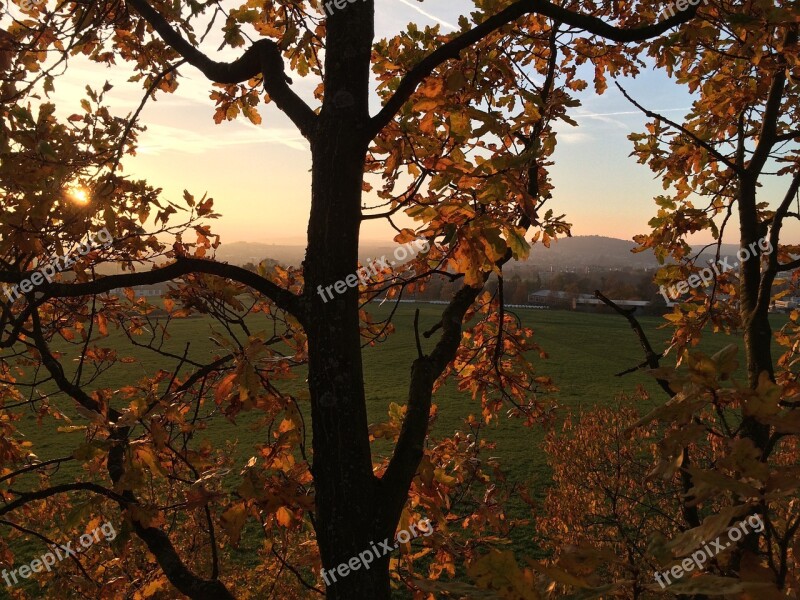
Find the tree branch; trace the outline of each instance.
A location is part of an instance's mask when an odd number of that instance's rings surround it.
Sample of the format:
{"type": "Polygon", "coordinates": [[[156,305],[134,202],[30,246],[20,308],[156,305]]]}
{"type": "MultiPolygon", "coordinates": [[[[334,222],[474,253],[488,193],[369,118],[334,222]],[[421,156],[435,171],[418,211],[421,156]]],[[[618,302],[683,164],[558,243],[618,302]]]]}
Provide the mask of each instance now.
{"type": "Polygon", "coordinates": [[[655,37],[675,26],[686,22],[695,16],[698,6],[692,6],[659,23],[630,29],[622,29],[609,24],[596,16],[579,14],[545,0],[519,0],[498,13],[490,17],[472,29],[455,37],[428,55],[404,76],[397,89],[377,115],[372,118],[368,127],[368,133],[371,138],[378,134],[393,118],[414,92],[419,84],[439,66],[448,60],[458,59],[461,51],[477,43],[498,29],[529,13],[534,13],[549,17],[555,20],[617,42],[643,41],[655,37]]]}
{"type": "Polygon", "coordinates": [[[423,448],[428,426],[433,384],[456,354],[462,337],[462,323],[465,315],[484,287],[463,286],[455,295],[443,314],[441,322],[442,336],[430,355],[417,358],[412,365],[412,369],[407,410],[395,449],[386,471],[381,480],[384,510],[384,523],[396,523],[404,506],[408,489],[423,455],[423,448]]]}
{"type": "Polygon", "coordinates": [[[770,229],[769,240],[772,250],[767,259],[767,267],[761,277],[756,304],[756,311],[767,311],[771,297],[772,287],[776,274],[781,271],[789,270],[796,261],[781,265],[778,261],[778,246],[780,239],[780,233],[784,220],[787,215],[792,202],[800,190],[800,172],[796,172],[784,197],[773,217],[770,229]]]}
{"type": "Polygon", "coordinates": [[[125,129],[120,139],[117,150],[111,170],[112,173],[116,171],[122,158],[124,152],[124,148],[129,136],[148,100],[154,93],[164,78],[186,62],[186,58],[169,66],[154,78],[136,110],[127,122],[125,129]]]}
{"type": "MultiPolygon", "coordinates": [[[[661,356],[654,351],[643,329],[638,321],[634,316],[635,308],[629,309],[624,309],[605,296],[597,289],[594,295],[613,310],[627,319],[631,327],[636,334],[644,353],[647,366],[652,369],[657,369],[660,364],[660,360],[661,356]]],[[[666,380],[657,378],[656,380],[659,385],[670,398],[675,394],[666,380]]]]}
{"type": "MultiPolygon", "coordinates": [[[[0,523],[26,534],[34,536],[41,540],[50,547],[59,546],[55,541],[33,530],[4,519],[0,519],[0,523]]],[[[100,587],[97,583],[85,569],[79,559],[74,554],[70,554],[70,557],[75,563],[86,579],[92,582],[96,587],[100,587]]]]}
{"type": "MultiPolygon", "coordinates": [[[[171,583],[182,593],[194,600],[234,600],[234,597],[222,582],[215,578],[208,580],[196,575],[187,567],[178,554],[167,533],[157,528],[142,525],[141,521],[132,516],[131,520],[135,533],[146,545],[171,583]]],[[[103,408],[78,385],[74,384],[67,379],[61,365],[51,353],[44,336],[38,312],[34,311],[32,315],[34,341],[42,359],[42,363],[49,372],[60,389],[88,409],[100,413],[103,408]]],[[[129,427],[118,427],[111,431],[110,439],[115,443],[109,450],[106,467],[110,477],[115,486],[120,482],[125,470],[125,451],[127,447],[129,427]]],[[[106,489],[101,486],[90,484],[71,484],[102,493],[117,501],[123,510],[140,503],[130,489],[124,490],[121,495],[106,489]]],[[[109,406],[104,418],[113,422],[117,421],[120,415],[117,410],[109,406]]],[[[0,516],[4,513],[0,509],[0,516]]]]}
{"type": "Polygon", "coordinates": [[[800,131],[791,131],[775,136],[776,143],[792,140],[796,138],[800,138],[800,131]]]}
{"type": "MultiPolygon", "coordinates": [[[[163,283],[191,273],[203,273],[231,279],[248,286],[272,300],[279,307],[302,321],[304,316],[301,307],[301,299],[295,294],[252,272],[240,267],[210,260],[179,256],[176,261],[164,267],[148,271],[107,276],[84,283],[65,284],[59,283],[44,283],[36,289],[43,292],[46,298],[65,297],[79,297],[107,292],[116,288],[163,283]]],[[[0,271],[0,282],[11,283],[18,283],[28,278],[31,273],[12,273],[0,271]]]]}
{"type": "Polygon", "coordinates": [[[712,156],[735,172],[741,172],[741,167],[719,152],[709,143],[699,137],[681,125],[659,114],[645,108],[633,99],[619,83],[615,82],[616,86],[627,100],[648,117],[659,120],[678,130],[704,149],[712,156]]]}
{"type": "Polygon", "coordinates": [[[123,497],[115,492],[100,485],[89,482],[76,482],[74,483],[57,485],[46,489],[30,492],[20,493],[20,497],[13,501],[0,507],[0,517],[32,501],[45,499],[58,494],[74,491],[90,491],[107,497],[118,502],[127,503],[123,497]]]}
{"type": "Polygon", "coordinates": [[[7,474],[0,478],[0,483],[9,479],[14,478],[25,473],[49,466],[54,464],[58,464],[72,460],[74,460],[74,456],[67,456],[59,458],[53,459],[47,461],[34,463],[7,474]]]}
{"type": "MultiPolygon", "coordinates": [[[[762,119],[762,127],[758,137],[758,142],[750,162],[747,168],[748,172],[755,175],[759,174],[766,162],[773,147],[778,140],[777,131],[782,101],[786,83],[786,73],[787,67],[785,58],[779,61],[770,88],[762,119]]],[[[798,37],[797,28],[793,27],[787,32],[784,46],[790,46],[796,44],[798,37]]]]}
{"type": "Polygon", "coordinates": [[[283,59],[280,48],[276,42],[268,39],[260,39],[250,46],[241,57],[230,63],[217,62],[211,59],[183,37],[166,19],[145,0],[128,0],[128,5],[134,8],[153,28],[166,43],[183,57],[188,63],[197,68],[210,80],[217,83],[230,84],[245,82],[260,74],[263,75],[264,88],[276,105],[289,117],[307,139],[312,136],[317,116],[314,112],[287,84],[292,81],[285,75],[283,59]]]}
{"type": "MultiPolygon", "coordinates": [[[[595,290],[595,296],[619,314],[625,317],[636,334],[646,358],[645,363],[652,369],[659,368],[662,355],[655,353],[641,325],[634,315],[636,308],[624,309],[605,296],[599,290],[595,290]]],[[[684,498],[682,502],[682,513],[687,524],[692,528],[701,526],[698,508],[690,501],[694,499],[689,493],[694,486],[693,477],[688,469],[691,464],[691,456],[688,447],[683,447],[682,452],[682,459],[680,475],[684,498]]],[[[656,378],[657,382],[670,399],[674,393],[667,380],[656,378]]]]}

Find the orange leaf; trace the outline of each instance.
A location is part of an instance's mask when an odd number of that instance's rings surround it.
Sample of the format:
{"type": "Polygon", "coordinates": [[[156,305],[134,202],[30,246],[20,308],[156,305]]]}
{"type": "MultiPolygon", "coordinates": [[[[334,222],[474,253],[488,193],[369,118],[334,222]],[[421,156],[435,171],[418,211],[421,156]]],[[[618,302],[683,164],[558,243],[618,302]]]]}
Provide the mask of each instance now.
{"type": "Polygon", "coordinates": [[[215,394],[215,401],[217,405],[220,405],[231,393],[236,376],[236,373],[231,373],[222,379],[218,385],[215,394]]]}
{"type": "Polygon", "coordinates": [[[288,528],[292,521],[292,514],[287,508],[283,507],[279,507],[276,513],[276,517],[279,524],[283,526],[288,528]]]}

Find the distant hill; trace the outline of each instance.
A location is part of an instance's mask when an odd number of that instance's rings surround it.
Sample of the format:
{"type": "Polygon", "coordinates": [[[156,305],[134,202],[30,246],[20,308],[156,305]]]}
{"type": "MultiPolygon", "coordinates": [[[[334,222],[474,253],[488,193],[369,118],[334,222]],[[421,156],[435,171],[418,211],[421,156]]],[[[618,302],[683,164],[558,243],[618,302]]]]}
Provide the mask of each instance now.
{"type": "Polygon", "coordinates": [[[633,241],[601,236],[591,235],[559,239],[547,248],[539,242],[533,246],[529,260],[544,267],[588,267],[592,266],[609,267],[626,267],[641,268],[658,266],[652,252],[644,252],[635,254],[630,251],[636,246],[633,241]]]}
{"type": "MultiPolygon", "coordinates": [[[[238,265],[242,265],[249,262],[257,263],[266,258],[271,258],[284,265],[299,266],[304,258],[305,254],[305,247],[297,245],[286,245],[245,242],[234,242],[220,245],[216,252],[216,260],[238,265]]],[[[390,256],[397,246],[389,244],[363,244],[358,256],[363,259],[380,257],[384,255],[390,256]]]]}
{"type": "MultiPolygon", "coordinates": [[[[594,235],[559,239],[548,248],[539,243],[534,246],[529,259],[543,266],[566,267],[609,267],[648,268],[657,267],[658,263],[652,251],[636,253],[630,251],[637,246],[633,241],[594,235]]],[[[721,256],[735,255],[739,247],[734,244],[722,244],[721,256]]],[[[706,259],[712,258],[717,250],[712,246],[701,254],[706,259]]]]}
{"type": "MultiPolygon", "coordinates": [[[[634,241],[601,236],[591,235],[560,239],[547,249],[540,243],[534,246],[526,266],[533,264],[543,267],[611,267],[645,268],[659,266],[652,252],[632,253],[631,249],[635,247],[634,241]]],[[[266,258],[271,258],[285,265],[299,266],[304,258],[305,247],[297,245],[283,245],[248,242],[234,242],[220,245],[216,253],[217,260],[233,264],[242,265],[248,262],[256,263],[266,258]]],[[[362,259],[378,257],[391,254],[396,246],[389,244],[364,244],[358,254],[362,259]]],[[[735,244],[723,244],[723,255],[734,255],[738,248],[735,244]]]]}
{"type": "Polygon", "coordinates": [[[234,242],[232,243],[223,243],[216,251],[216,257],[218,261],[241,265],[250,262],[257,263],[266,258],[271,258],[285,265],[299,266],[304,257],[305,248],[298,245],[285,245],[243,242],[234,242]]]}

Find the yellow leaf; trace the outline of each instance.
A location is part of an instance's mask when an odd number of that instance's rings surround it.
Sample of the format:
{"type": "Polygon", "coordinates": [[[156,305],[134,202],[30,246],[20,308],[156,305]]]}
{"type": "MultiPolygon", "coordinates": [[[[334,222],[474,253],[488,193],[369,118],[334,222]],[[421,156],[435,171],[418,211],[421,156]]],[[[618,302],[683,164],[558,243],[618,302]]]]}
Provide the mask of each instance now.
{"type": "Polygon", "coordinates": [[[585,581],[576,577],[565,571],[556,567],[550,567],[531,560],[529,563],[533,568],[542,573],[554,581],[560,583],[580,588],[589,587],[585,581]]]}
{"type": "Polygon", "coordinates": [[[150,598],[156,595],[156,593],[164,589],[165,581],[161,578],[160,578],[153,581],[148,584],[138,593],[138,597],[143,598],[150,598]]]}
{"type": "Polygon", "coordinates": [[[780,405],[781,387],[773,382],[766,371],[762,371],[759,376],[759,382],[754,394],[745,400],[744,405],[744,414],[747,416],[754,416],[760,419],[765,419],[777,414],[780,410],[780,405]]]}
{"type": "Polygon", "coordinates": [[[467,570],[468,575],[473,578],[480,588],[496,591],[500,597],[518,600],[538,600],[539,596],[533,586],[534,581],[530,571],[522,572],[518,566],[512,552],[492,550],[485,556],[471,564],[467,570]]]}
{"type": "Polygon", "coordinates": [[[460,137],[468,137],[471,133],[471,121],[467,115],[460,113],[454,113],[449,116],[449,118],[451,133],[460,137]]]}
{"type": "Polygon", "coordinates": [[[160,462],[153,448],[147,445],[138,444],[134,447],[133,458],[134,462],[139,463],[145,466],[154,474],[164,474],[164,472],[160,462]]]}
{"type": "Polygon", "coordinates": [[[240,538],[242,529],[246,520],[247,511],[244,501],[231,506],[222,514],[221,521],[221,525],[230,538],[233,545],[238,545],[240,538]]]}
{"type": "Polygon", "coordinates": [[[434,478],[439,482],[445,485],[451,486],[457,483],[458,481],[457,479],[451,476],[447,475],[443,469],[438,468],[434,470],[434,478]]]}

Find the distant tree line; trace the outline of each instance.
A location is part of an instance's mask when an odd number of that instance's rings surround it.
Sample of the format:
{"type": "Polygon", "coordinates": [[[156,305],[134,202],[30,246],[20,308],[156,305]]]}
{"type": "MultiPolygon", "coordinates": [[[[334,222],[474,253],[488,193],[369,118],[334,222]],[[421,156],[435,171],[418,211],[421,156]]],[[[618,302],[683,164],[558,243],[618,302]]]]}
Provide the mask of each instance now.
{"type": "MultiPolygon", "coordinates": [[[[629,269],[617,271],[563,272],[551,273],[547,272],[517,273],[504,278],[503,287],[504,300],[508,304],[527,304],[529,294],[544,289],[559,292],[591,294],[600,289],[607,297],[619,300],[644,300],[653,301],[658,298],[657,289],[652,280],[652,272],[629,269]]],[[[414,298],[421,300],[450,300],[459,287],[459,282],[450,282],[445,276],[433,277],[424,288],[415,293],[414,298]]],[[[494,294],[498,287],[498,279],[493,276],[487,284],[487,289],[494,294]]]]}

